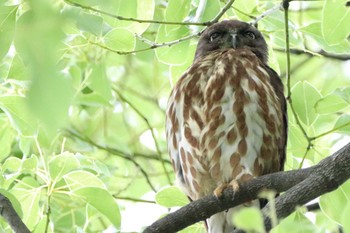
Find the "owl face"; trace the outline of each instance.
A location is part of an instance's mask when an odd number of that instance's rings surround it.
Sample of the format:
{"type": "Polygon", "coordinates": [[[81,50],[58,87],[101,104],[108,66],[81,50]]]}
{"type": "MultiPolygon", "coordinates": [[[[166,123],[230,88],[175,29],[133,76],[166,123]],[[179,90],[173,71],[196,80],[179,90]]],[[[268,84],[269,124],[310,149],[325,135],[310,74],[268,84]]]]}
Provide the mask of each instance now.
{"type": "Polygon", "coordinates": [[[237,49],[248,49],[252,51],[262,62],[267,63],[267,46],[265,41],[261,33],[254,27],[247,23],[236,20],[227,20],[213,25],[206,29],[201,36],[197,48],[195,58],[196,59],[202,56],[206,55],[210,52],[220,49],[226,49],[230,48],[237,49]]]}

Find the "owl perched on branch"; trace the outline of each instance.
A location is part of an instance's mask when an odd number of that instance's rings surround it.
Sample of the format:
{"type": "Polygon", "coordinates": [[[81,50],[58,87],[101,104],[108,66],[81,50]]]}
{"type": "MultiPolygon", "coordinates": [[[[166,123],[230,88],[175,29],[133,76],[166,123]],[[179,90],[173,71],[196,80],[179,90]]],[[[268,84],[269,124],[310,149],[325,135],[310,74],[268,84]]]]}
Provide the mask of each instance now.
{"type": "MultiPolygon", "coordinates": [[[[213,25],[206,29],[200,37],[193,64],[181,77],[172,91],[168,103],[166,125],[166,133],[169,152],[178,184],[191,200],[196,200],[206,195],[211,194],[225,185],[244,182],[258,176],[283,170],[285,156],[287,133],[287,126],[286,105],[283,90],[283,85],[276,72],[268,66],[267,45],[261,33],[254,27],[247,23],[235,20],[227,20],[213,25]]],[[[232,215],[237,207],[224,212],[219,213],[211,217],[207,222],[208,231],[212,233],[225,233],[234,230],[232,223],[232,215]]]]}

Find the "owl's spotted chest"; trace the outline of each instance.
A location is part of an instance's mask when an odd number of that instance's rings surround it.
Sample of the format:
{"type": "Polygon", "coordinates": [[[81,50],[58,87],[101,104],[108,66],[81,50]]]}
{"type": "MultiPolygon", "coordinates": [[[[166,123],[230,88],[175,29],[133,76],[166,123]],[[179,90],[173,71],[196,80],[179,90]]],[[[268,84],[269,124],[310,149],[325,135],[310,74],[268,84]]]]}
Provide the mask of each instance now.
{"type": "Polygon", "coordinates": [[[210,194],[218,185],[233,180],[245,180],[279,169],[278,141],[281,140],[282,118],[278,99],[269,83],[269,77],[267,73],[260,65],[259,61],[251,52],[244,50],[235,50],[231,49],[216,52],[204,58],[199,66],[193,66],[177,85],[178,93],[186,93],[180,98],[174,97],[180,107],[175,110],[178,120],[183,129],[177,136],[179,143],[182,168],[182,184],[190,197],[196,199],[204,195],[210,194]]]}

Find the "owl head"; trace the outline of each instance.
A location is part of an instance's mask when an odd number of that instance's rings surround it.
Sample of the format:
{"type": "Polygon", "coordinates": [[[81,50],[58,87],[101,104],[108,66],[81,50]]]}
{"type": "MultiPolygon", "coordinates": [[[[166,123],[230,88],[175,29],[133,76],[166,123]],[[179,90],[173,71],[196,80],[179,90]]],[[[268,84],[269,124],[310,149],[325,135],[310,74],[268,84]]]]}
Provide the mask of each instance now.
{"type": "Polygon", "coordinates": [[[267,45],[265,40],[261,33],[253,26],[247,23],[236,20],[227,20],[214,24],[206,29],[202,34],[200,38],[198,43],[197,48],[195,55],[195,60],[202,56],[206,55],[213,51],[221,49],[229,48],[238,49],[247,49],[252,51],[263,63],[267,63],[268,56],[267,45]]]}

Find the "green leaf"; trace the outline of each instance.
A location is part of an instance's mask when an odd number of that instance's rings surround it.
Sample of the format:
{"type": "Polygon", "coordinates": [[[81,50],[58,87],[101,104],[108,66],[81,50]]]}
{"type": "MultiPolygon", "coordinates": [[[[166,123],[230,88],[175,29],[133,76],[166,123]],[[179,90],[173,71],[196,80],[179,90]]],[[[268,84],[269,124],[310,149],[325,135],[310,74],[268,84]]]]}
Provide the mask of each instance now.
{"type": "MultiPolygon", "coordinates": [[[[159,48],[155,51],[158,59],[162,62],[166,64],[173,65],[180,65],[186,62],[188,55],[188,50],[190,42],[189,40],[185,40],[170,47],[163,47],[159,48]]],[[[168,42],[172,41],[177,40],[187,35],[188,35],[189,29],[184,26],[177,26],[167,25],[167,28],[165,25],[161,25],[158,30],[156,41],[158,43],[168,42]]]]}
{"type": "Polygon", "coordinates": [[[124,52],[130,51],[134,50],[136,43],[135,37],[133,33],[129,30],[124,28],[115,28],[107,33],[104,38],[105,44],[110,48],[117,51],[124,52]]]}
{"type": "MultiPolygon", "coordinates": [[[[280,30],[285,27],[284,26],[285,24],[284,19],[284,15],[282,11],[277,11],[270,15],[269,16],[269,20],[263,20],[259,22],[259,29],[260,27],[260,23],[261,23],[263,30],[266,34],[267,35],[265,36],[270,38],[270,42],[273,45],[284,48],[285,46],[285,35],[284,30],[280,30]]],[[[289,39],[290,45],[291,47],[295,47],[302,48],[303,46],[303,41],[299,34],[295,33],[296,27],[295,25],[290,22],[289,27],[289,33],[290,37],[289,39]]]]}
{"type": "Polygon", "coordinates": [[[39,120],[41,120],[50,132],[55,132],[57,128],[64,127],[68,122],[68,111],[73,95],[72,89],[68,81],[61,76],[54,77],[43,77],[43,79],[34,79],[31,88],[28,93],[28,100],[30,108],[34,115],[38,117],[39,120]]]}
{"type": "Polygon", "coordinates": [[[32,138],[30,138],[20,135],[19,144],[19,148],[21,151],[24,157],[25,156],[29,156],[31,152],[31,146],[34,142],[34,139],[32,138]]]}
{"type": "Polygon", "coordinates": [[[0,30],[1,34],[0,39],[0,60],[6,55],[10,47],[14,37],[15,29],[16,18],[16,14],[18,7],[19,6],[6,6],[0,5],[0,30]]]}
{"type": "Polygon", "coordinates": [[[338,88],[334,91],[334,95],[335,94],[339,96],[349,103],[350,103],[350,87],[345,87],[347,88],[338,88]]]}
{"type": "Polygon", "coordinates": [[[0,96],[0,109],[2,109],[6,114],[10,120],[12,124],[12,125],[20,134],[28,136],[31,136],[36,132],[37,128],[36,120],[34,119],[28,109],[28,107],[25,98],[20,96],[0,96]]]}
{"type": "Polygon", "coordinates": [[[79,167],[79,163],[74,154],[70,153],[65,153],[53,157],[49,162],[48,165],[50,175],[52,180],[59,181],[64,175],[73,170],[78,168],[79,167]]]}
{"type": "Polygon", "coordinates": [[[235,7],[234,11],[238,18],[244,21],[248,21],[252,19],[247,15],[251,15],[251,14],[258,4],[256,0],[236,0],[234,3],[234,7],[235,7]],[[242,14],[243,11],[246,14],[242,14]],[[238,8],[239,10],[239,11],[237,10],[238,8]]]}
{"type": "Polygon", "coordinates": [[[172,186],[164,188],[157,193],[155,199],[156,203],[160,205],[164,206],[168,208],[172,207],[183,206],[189,203],[189,200],[186,195],[182,192],[176,187],[175,186],[172,186]]]}
{"type": "Polygon", "coordinates": [[[328,95],[316,102],[316,112],[320,114],[328,114],[337,112],[349,106],[349,103],[339,96],[334,94],[329,94],[331,95],[328,95]]]}
{"type": "Polygon", "coordinates": [[[39,213],[39,204],[41,192],[42,191],[37,181],[33,178],[28,176],[19,181],[14,186],[11,191],[11,192],[17,199],[21,204],[22,211],[24,210],[22,219],[26,224],[29,229],[33,229],[33,228],[37,223],[41,217],[38,213],[39,213]]]}
{"type": "Polygon", "coordinates": [[[67,122],[68,109],[73,95],[73,91],[70,85],[69,80],[64,77],[58,66],[58,60],[63,54],[64,50],[62,49],[63,45],[62,40],[64,35],[61,29],[65,19],[56,12],[48,2],[31,1],[31,9],[20,16],[17,22],[15,44],[16,50],[28,67],[29,74],[32,80],[32,84],[27,94],[30,111],[45,125],[47,130],[55,133],[56,129],[64,126],[67,122]]]}
{"type": "MultiPolygon", "coordinates": [[[[153,19],[153,17],[155,9],[155,4],[154,0],[138,0],[137,3],[137,18],[144,19],[153,19]]],[[[140,35],[145,31],[146,31],[150,24],[146,23],[142,23],[134,22],[127,28],[130,30],[139,35],[140,35]]]]}
{"type": "MultiPolygon", "coordinates": [[[[47,216],[48,215],[44,215],[35,226],[34,230],[30,233],[41,233],[46,231],[47,221],[48,223],[47,216]]],[[[55,230],[57,230],[56,227],[56,221],[55,224],[55,230]]],[[[50,232],[49,230],[48,232],[50,232]]]]}
{"type": "MultiPolygon", "coordinates": [[[[121,0],[106,0],[102,1],[99,1],[99,8],[104,11],[114,15],[122,16],[128,18],[138,18],[137,11],[139,10],[137,6],[137,2],[140,0],[127,0],[129,1],[121,0]]],[[[104,15],[101,15],[104,19],[105,22],[109,24],[112,28],[127,28],[135,22],[131,21],[123,20],[116,19],[112,17],[104,15]]]]}
{"type": "Polygon", "coordinates": [[[21,160],[15,157],[10,157],[6,159],[1,168],[2,172],[2,173],[6,178],[6,179],[2,181],[1,186],[2,188],[7,189],[12,186],[13,186],[14,183],[17,183],[17,179],[21,174],[21,160]]]}
{"type": "Polygon", "coordinates": [[[95,175],[89,172],[85,171],[73,171],[64,175],[63,178],[66,182],[66,184],[70,190],[75,190],[80,188],[89,187],[93,187],[105,189],[106,188],[104,183],[95,175]]]}
{"type": "Polygon", "coordinates": [[[318,91],[313,85],[306,81],[304,81],[296,84],[292,89],[292,96],[293,106],[297,113],[301,121],[305,124],[309,126],[311,126],[318,116],[316,112],[315,107],[316,104],[322,96],[321,95],[318,91]]]}
{"type": "Polygon", "coordinates": [[[88,6],[94,6],[96,5],[101,1],[97,0],[71,0],[71,2],[73,2],[88,6]]]}
{"type": "Polygon", "coordinates": [[[325,0],[322,15],[322,34],[327,44],[331,45],[340,43],[346,39],[350,33],[350,13],[349,9],[346,5],[347,0],[325,0]]]}
{"type": "Polygon", "coordinates": [[[348,134],[349,136],[350,132],[350,116],[348,115],[343,115],[339,117],[334,126],[334,128],[337,128],[337,132],[338,132],[346,134],[348,134]]]}
{"type": "Polygon", "coordinates": [[[205,228],[205,224],[202,223],[204,222],[201,222],[194,224],[178,232],[181,233],[207,233],[207,230],[205,228]]]}
{"type": "Polygon", "coordinates": [[[104,99],[106,104],[110,103],[109,102],[112,98],[112,93],[111,84],[109,80],[107,78],[105,70],[105,66],[99,65],[95,65],[92,70],[91,75],[88,82],[89,87],[93,90],[95,94],[99,95],[102,99],[104,99]]]}
{"type": "Polygon", "coordinates": [[[240,209],[238,212],[233,215],[233,222],[235,226],[248,232],[265,232],[264,228],[263,219],[261,212],[258,208],[252,207],[248,207],[246,208],[240,209]]]}
{"type": "Polygon", "coordinates": [[[10,154],[12,147],[12,143],[14,140],[16,135],[15,131],[11,126],[10,122],[9,121],[4,114],[0,114],[0,159],[1,161],[10,154]]]}
{"type": "Polygon", "coordinates": [[[307,147],[308,143],[303,134],[299,126],[294,123],[295,124],[290,124],[288,127],[288,150],[294,155],[292,156],[303,157],[305,152],[305,148],[307,147]]]}
{"type": "Polygon", "coordinates": [[[335,222],[329,218],[321,211],[317,211],[316,216],[316,220],[315,224],[318,228],[318,232],[337,232],[339,228],[339,225],[335,222]]]}
{"type": "Polygon", "coordinates": [[[22,166],[23,171],[27,172],[31,172],[35,173],[36,170],[39,163],[38,160],[37,156],[33,155],[31,155],[31,156],[23,161],[22,166]]]}
{"type": "Polygon", "coordinates": [[[120,229],[121,219],[121,217],[118,204],[116,202],[112,196],[105,190],[100,188],[92,187],[88,187],[86,188],[82,188],[74,191],[74,195],[75,194],[81,197],[87,203],[91,205],[96,208],[99,212],[108,218],[114,226],[118,229],[120,229]]]}
{"type": "MultiPolygon", "coordinates": [[[[212,20],[218,13],[221,10],[220,1],[216,0],[209,0],[211,1],[206,1],[204,11],[199,13],[203,13],[202,14],[199,19],[198,22],[206,22],[212,20]]],[[[202,11],[202,9],[201,8],[197,8],[197,11],[202,11]]]]}
{"type": "MultiPolygon", "coordinates": [[[[322,49],[328,52],[338,53],[342,54],[346,53],[350,53],[350,43],[346,40],[341,41],[337,44],[331,45],[327,44],[327,43],[324,38],[320,33],[321,29],[321,23],[317,22],[318,23],[312,23],[304,27],[302,27],[298,29],[299,31],[304,33],[306,36],[311,38],[315,40],[321,48],[322,49]]],[[[335,18],[337,17],[332,17],[335,18]]]]}
{"type": "Polygon", "coordinates": [[[24,64],[22,60],[18,54],[16,54],[12,61],[8,76],[9,79],[22,80],[29,80],[28,69],[24,64]]]}
{"type": "Polygon", "coordinates": [[[344,232],[350,232],[350,223],[349,219],[350,213],[350,202],[348,202],[343,210],[343,214],[341,220],[341,222],[343,229],[344,232]]]}
{"type": "Polygon", "coordinates": [[[96,15],[84,13],[82,13],[77,16],[77,26],[80,30],[88,32],[97,36],[100,36],[102,32],[103,26],[103,21],[102,17],[96,15]]]}
{"type": "Polygon", "coordinates": [[[330,218],[340,224],[341,224],[344,212],[344,206],[348,203],[350,202],[350,182],[348,181],[342,185],[336,190],[330,193],[325,194],[320,197],[320,206],[322,211],[330,218]]]}
{"type": "Polygon", "coordinates": [[[166,21],[178,22],[182,22],[184,18],[188,15],[190,8],[191,1],[189,0],[169,0],[168,3],[166,10],[165,17],[166,21]]]}
{"type": "Polygon", "coordinates": [[[297,210],[297,211],[281,221],[276,227],[271,230],[271,233],[281,233],[290,232],[291,229],[293,229],[293,232],[304,233],[313,233],[318,232],[317,229],[313,223],[299,210],[297,210]]]}

